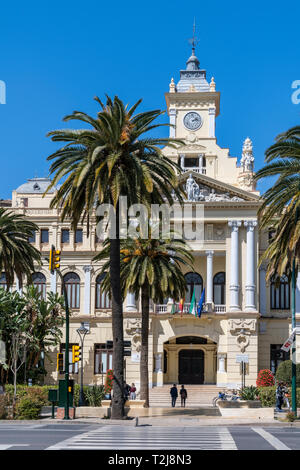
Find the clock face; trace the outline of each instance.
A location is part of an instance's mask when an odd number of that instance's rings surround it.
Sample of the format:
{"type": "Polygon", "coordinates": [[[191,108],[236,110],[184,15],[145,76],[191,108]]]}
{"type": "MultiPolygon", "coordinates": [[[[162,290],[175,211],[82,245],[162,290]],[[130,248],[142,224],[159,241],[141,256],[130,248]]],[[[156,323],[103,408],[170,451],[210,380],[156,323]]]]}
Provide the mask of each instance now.
{"type": "Polygon", "coordinates": [[[200,128],[202,124],[202,119],[200,115],[196,112],[188,112],[184,117],[183,122],[185,127],[190,130],[196,130],[200,128]]]}

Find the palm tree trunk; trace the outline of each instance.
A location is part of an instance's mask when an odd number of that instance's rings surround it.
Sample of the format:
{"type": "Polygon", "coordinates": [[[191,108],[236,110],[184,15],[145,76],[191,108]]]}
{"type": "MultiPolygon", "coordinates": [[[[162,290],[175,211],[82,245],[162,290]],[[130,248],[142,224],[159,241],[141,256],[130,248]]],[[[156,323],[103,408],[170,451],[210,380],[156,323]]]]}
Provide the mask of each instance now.
{"type": "Polygon", "coordinates": [[[110,240],[110,272],[111,284],[112,306],[112,320],[113,342],[113,372],[114,376],[113,385],[112,408],[111,419],[123,419],[124,415],[124,387],[123,383],[124,379],[124,373],[123,369],[124,365],[123,348],[123,310],[120,281],[120,250],[119,227],[119,208],[117,205],[116,212],[116,238],[110,240]]]}
{"type": "Polygon", "coordinates": [[[148,284],[144,284],[142,288],[142,311],[141,346],[140,373],[140,398],[145,401],[144,407],[149,408],[149,382],[148,359],[148,342],[149,320],[149,288],[148,284]]]}

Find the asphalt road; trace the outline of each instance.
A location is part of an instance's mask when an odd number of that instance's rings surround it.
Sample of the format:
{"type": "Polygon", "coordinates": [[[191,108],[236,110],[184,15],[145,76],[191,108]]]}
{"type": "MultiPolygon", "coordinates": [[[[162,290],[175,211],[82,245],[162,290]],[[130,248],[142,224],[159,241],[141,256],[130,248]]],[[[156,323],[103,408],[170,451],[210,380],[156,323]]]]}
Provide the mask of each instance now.
{"type": "Polygon", "coordinates": [[[43,424],[7,423],[0,423],[0,450],[105,450],[142,450],[146,449],[189,450],[300,450],[300,427],[290,427],[280,425],[268,426],[182,426],[167,427],[151,426],[147,425],[137,427],[121,425],[73,423],[47,423],[43,424]]]}

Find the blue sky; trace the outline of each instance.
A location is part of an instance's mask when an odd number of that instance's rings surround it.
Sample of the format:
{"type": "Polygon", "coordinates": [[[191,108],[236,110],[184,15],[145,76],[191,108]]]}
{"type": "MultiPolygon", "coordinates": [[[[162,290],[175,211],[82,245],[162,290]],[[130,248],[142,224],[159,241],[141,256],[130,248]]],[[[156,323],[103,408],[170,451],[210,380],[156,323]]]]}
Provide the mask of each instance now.
{"type": "MultiPolygon", "coordinates": [[[[178,81],[180,69],[185,68],[185,63],[190,54],[188,39],[191,35],[194,16],[200,41],[197,50],[201,68],[206,69],[208,78],[215,77],[217,88],[221,93],[221,113],[217,120],[217,141],[220,146],[230,149],[230,155],[240,157],[243,140],[248,136],[253,140],[257,169],[263,165],[264,152],[277,134],[299,123],[300,105],[291,103],[292,81],[300,79],[299,58],[299,23],[300,5],[295,2],[282,3],[265,1],[246,3],[230,1],[222,2],[172,1],[154,0],[150,2],[132,1],[127,2],[63,1],[6,2],[1,4],[0,52],[0,80],[5,81],[7,88],[7,104],[0,106],[0,114],[1,198],[11,197],[11,191],[32,176],[47,176],[49,165],[46,158],[56,147],[45,135],[50,130],[67,127],[60,119],[76,109],[95,114],[98,105],[92,100],[95,95],[103,98],[105,93],[118,96],[126,102],[132,103],[143,97],[142,109],[166,108],[164,96],[172,76],[178,81]]],[[[162,128],[161,133],[167,135],[167,128],[162,128]]],[[[161,122],[168,122],[166,114],[161,122]]]]}

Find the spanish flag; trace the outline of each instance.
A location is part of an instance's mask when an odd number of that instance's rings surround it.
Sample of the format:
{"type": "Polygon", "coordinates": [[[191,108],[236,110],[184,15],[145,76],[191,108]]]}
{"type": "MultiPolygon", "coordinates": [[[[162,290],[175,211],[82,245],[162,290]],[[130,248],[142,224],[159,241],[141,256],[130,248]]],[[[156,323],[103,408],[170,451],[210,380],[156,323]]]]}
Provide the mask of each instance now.
{"type": "Polygon", "coordinates": [[[181,313],[181,318],[183,313],[184,301],[185,299],[180,299],[179,305],[179,309],[181,313]]]}

